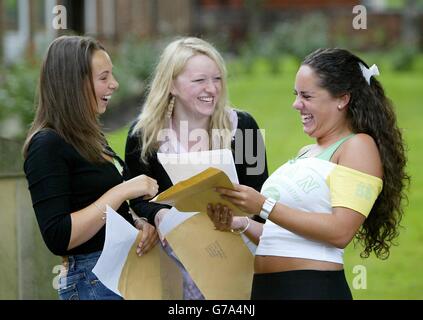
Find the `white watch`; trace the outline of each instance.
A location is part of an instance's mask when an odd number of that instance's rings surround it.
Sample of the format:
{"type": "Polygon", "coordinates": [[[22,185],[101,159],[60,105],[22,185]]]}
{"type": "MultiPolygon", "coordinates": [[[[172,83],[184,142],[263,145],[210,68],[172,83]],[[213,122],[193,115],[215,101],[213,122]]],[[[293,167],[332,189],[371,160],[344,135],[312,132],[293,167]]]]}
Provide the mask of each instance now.
{"type": "Polygon", "coordinates": [[[264,203],[261,210],[260,214],[259,214],[262,219],[267,220],[270,214],[277,202],[277,201],[271,198],[267,198],[264,203]]]}

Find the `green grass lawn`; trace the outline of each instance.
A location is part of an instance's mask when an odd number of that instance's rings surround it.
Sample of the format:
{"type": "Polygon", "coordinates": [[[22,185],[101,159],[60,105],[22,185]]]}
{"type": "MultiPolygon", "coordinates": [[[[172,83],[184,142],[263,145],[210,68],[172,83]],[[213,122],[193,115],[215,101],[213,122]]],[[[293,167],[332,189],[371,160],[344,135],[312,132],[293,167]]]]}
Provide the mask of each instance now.
{"type": "MultiPolygon", "coordinates": [[[[367,259],[360,259],[361,248],[350,245],[345,252],[345,271],[355,299],[423,299],[423,216],[418,216],[423,209],[423,170],[418,169],[419,159],[423,159],[423,130],[419,129],[421,119],[423,119],[423,108],[421,108],[421,94],[423,86],[423,78],[421,73],[395,73],[381,69],[381,75],[379,79],[385,87],[387,95],[392,99],[396,107],[400,127],[404,129],[404,135],[409,151],[408,173],[413,177],[409,195],[409,201],[403,221],[403,227],[396,247],[392,248],[389,259],[382,261],[372,256],[367,259]],[[363,269],[366,274],[366,289],[363,288],[363,269]],[[362,284],[358,288],[354,288],[355,283],[362,284]],[[354,267],[358,268],[359,272],[354,273],[354,267]]],[[[253,74],[248,75],[237,72],[238,68],[230,67],[229,91],[232,104],[251,113],[256,119],[260,127],[264,129],[269,168],[270,173],[296,154],[300,147],[314,142],[303,133],[299,114],[291,107],[294,99],[293,90],[296,67],[292,65],[286,65],[282,74],[274,76],[268,73],[263,65],[258,65],[253,74]]],[[[107,136],[111,144],[118,154],[123,156],[127,127],[107,136]]]]}

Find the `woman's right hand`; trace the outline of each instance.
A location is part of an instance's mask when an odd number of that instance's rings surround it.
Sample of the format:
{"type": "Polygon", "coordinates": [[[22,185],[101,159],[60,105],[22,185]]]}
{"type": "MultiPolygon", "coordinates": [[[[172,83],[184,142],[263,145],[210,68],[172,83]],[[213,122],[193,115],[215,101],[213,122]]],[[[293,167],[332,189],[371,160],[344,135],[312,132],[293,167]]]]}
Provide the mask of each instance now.
{"type": "Polygon", "coordinates": [[[159,187],[156,180],[145,175],[140,175],[127,181],[123,182],[120,186],[123,190],[124,194],[126,195],[126,199],[132,199],[140,197],[144,197],[142,198],[147,199],[153,198],[157,194],[159,187]]]}
{"type": "Polygon", "coordinates": [[[214,225],[216,230],[223,231],[243,230],[246,226],[245,217],[233,216],[232,211],[227,207],[220,204],[215,205],[209,204],[207,207],[207,213],[209,217],[212,221],[214,225]]]}
{"type": "Polygon", "coordinates": [[[209,204],[207,207],[207,213],[209,217],[212,221],[214,225],[216,230],[225,231],[230,231],[233,220],[233,217],[232,212],[229,208],[220,204],[215,205],[209,204]]]}

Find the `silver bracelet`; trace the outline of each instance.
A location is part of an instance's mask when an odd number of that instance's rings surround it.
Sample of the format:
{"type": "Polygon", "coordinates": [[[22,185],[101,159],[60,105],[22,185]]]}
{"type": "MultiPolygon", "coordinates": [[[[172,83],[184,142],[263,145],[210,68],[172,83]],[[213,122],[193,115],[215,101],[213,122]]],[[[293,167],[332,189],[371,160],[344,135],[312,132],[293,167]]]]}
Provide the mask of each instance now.
{"type": "Polygon", "coordinates": [[[134,225],[136,222],[137,221],[142,220],[148,223],[148,219],[144,217],[137,217],[133,219],[134,225]]]}
{"type": "Polygon", "coordinates": [[[137,218],[133,218],[134,225],[137,229],[142,230],[144,229],[145,223],[148,223],[148,220],[144,217],[135,217],[137,218]],[[137,222],[137,221],[143,221],[142,223],[140,222],[139,222],[140,224],[138,229],[137,222]]]}
{"type": "Polygon", "coordinates": [[[102,220],[106,220],[106,211],[101,210],[101,208],[95,203],[93,203],[96,208],[102,213],[102,220]]]}
{"type": "Polygon", "coordinates": [[[245,227],[241,230],[237,230],[231,229],[230,231],[233,233],[238,234],[242,234],[249,228],[250,224],[250,219],[246,216],[244,217],[247,219],[247,223],[245,227]]]}

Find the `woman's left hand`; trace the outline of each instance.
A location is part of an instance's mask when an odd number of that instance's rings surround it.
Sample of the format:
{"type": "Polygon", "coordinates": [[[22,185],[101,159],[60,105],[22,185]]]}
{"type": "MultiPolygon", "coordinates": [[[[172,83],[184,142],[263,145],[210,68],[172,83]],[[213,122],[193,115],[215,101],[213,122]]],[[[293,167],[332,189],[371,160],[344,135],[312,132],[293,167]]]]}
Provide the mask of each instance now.
{"type": "Polygon", "coordinates": [[[141,239],[137,247],[136,252],[139,256],[140,256],[146,253],[154,247],[157,243],[159,239],[158,234],[155,227],[147,222],[147,221],[141,219],[137,219],[135,225],[137,229],[142,231],[141,239]]]}
{"type": "Polygon", "coordinates": [[[216,188],[216,191],[220,193],[222,198],[227,200],[236,205],[240,209],[245,212],[249,214],[259,214],[266,199],[263,195],[252,188],[244,185],[234,184],[235,190],[232,190],[224,188],[216,188]]]}

